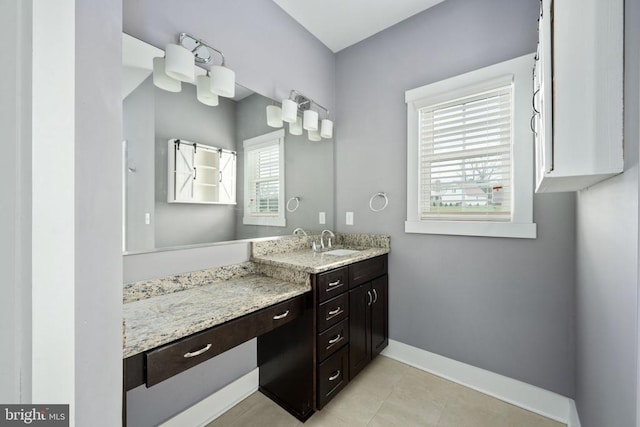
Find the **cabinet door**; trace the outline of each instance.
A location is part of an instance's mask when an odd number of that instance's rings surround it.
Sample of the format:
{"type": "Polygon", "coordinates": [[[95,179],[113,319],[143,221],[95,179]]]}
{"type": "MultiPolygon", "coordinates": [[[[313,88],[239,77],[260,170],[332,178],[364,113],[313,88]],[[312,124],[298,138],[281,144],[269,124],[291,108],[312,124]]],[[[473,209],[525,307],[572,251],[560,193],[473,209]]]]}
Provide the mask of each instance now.
{"type": "Polygon", "coordinates": [[[349,367],[350,379],[353,378],[367,365],[371,358],[371,312],[370,308],[373,301],[373,296],[371,290],[371,283],[368,282],[349,291],[349,304],[350,308],[349,319],[349,333],[350,337],[349,352],[349,367]]]}
{"type": "Polygon", "coordinates": [[[385,275],[372,281],[372,288],[373,300],[371,306],[371,357],[373,358],[383,350],[388,344],[388,276],[385,275]]]}

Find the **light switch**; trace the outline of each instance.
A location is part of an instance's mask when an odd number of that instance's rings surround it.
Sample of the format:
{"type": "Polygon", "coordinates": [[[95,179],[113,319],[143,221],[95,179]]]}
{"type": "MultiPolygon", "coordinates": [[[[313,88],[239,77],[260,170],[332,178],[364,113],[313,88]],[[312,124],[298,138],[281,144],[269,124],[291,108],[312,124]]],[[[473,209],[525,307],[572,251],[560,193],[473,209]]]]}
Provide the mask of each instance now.
{"type": "Polygon", "coordinates": [[[346,217],[345,222],[346,220],[346,225],[353,225],[354,223],[354,213],[352,212],[346,212],[346,217]]]}
{"type": "Polygon", "coordinates": [[[323,225],[326,224],[326,217],[325,212],[319,212],[319,224],[323,225]]]}
{"type": "Polygon", "coordinates": [[[145,224],[148,225],[150,224],[150,213],[145,213],[145,224]]]}

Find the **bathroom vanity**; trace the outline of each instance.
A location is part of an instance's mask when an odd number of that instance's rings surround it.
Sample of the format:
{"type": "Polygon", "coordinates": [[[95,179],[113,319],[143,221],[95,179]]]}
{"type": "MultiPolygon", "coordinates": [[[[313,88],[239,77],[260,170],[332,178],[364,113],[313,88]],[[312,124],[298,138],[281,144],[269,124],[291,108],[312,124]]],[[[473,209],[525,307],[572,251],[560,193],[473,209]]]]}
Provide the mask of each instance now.
{"type": "Polygon", "coordinates": [[[257,336],[257,359],[259,368],[259,390],[303,422],[323,407],[388,344],[388,294],[387,257],[390,239],[386,236],[337,235],[336,244],[356,251],[336,252],[312,252],[309,242],[312,237],[293,237],[252,243],[252,262],[125,285],[124,324],[124,392],[144,384],[150,387],[257,336]]]}

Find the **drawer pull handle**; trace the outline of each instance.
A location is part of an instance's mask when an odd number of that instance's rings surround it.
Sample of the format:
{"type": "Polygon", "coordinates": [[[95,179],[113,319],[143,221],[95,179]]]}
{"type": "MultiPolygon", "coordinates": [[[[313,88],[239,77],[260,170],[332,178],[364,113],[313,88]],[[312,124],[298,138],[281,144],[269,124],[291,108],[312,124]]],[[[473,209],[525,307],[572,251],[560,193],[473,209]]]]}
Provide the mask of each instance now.
{"type": "Polygon", "coordinates": [[[326,292],[328,292],[336,288],[336,287],[341,285],[341,282],[339,278],[337,281],[328,283],[327,287],[326,292]]]}
{"type": "Polygon", "coordinates": [[[373,303],[376,303],[378,299],[378,297],[376,289],[372,289],[372,290],[374,294],[374,298],[373,303]]]}
{"type": "Polygon", "coordinates": [[[288,316],[289,312],[289,310],[287,310],[287,311],[281,314],[273,316],[274,321],[275,320],[279,320],[284,318],[288,316]]]}
{"type": "Polygon", "coordinates": [[[339,369],[335,374],[329,377],[329,381],[333,381],[339,378],[341,373],[341,372],[339,369]]]}
{"type": "Polygon", "coordinates": [[[208,351],[212,346],[212,344],[210,343],[206,345],[206,346],[199,350],[192,352],[188,352],[184,354],[184,358],[189,358],[198,356],[208,351]]]}
{"type": "Polygon", "coordinates": [[[342,313],[341,307],[337,307],[337,308],[328,312],[327,315],[326,320],[329,320],[338,315],[342,313]]]}
{"type": "Polygon", "coordinates": [[[342,340],[342,338],[341,334],[337,334],[334,338],[329,340],[328,343],[329,344],[326,348],[327,350],[331,348],[334,344],[342,340]]]}

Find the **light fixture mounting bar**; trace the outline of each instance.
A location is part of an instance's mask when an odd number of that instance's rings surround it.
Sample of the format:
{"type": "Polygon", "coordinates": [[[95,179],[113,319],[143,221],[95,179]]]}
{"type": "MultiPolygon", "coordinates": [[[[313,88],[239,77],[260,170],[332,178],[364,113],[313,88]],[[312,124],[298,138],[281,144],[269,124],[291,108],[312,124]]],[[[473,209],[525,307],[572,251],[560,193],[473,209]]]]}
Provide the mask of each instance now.
{"type": "Polygon", "coordinates": [[[291,90],[290,95],[290,99],[294,100],[298,105],[298,111],[303,112],[306,110],[310,109],[312,104],[321,109],[325,111],[326,115],[329,116],[329,110],[301,93],[295,90],[291,90]]]}
{"type": "Polygon", "coordinates": [[[221,65],[225,66],[225,58],[223,52],[210,45],[210,44],[203,40],[195,37],[182,31],[179,35],[180,44],[187,49],[193,52],[196,62],[203,64],[207,64],[212,61],[211,50],[219,54],[222,61],[221,65]]]}

